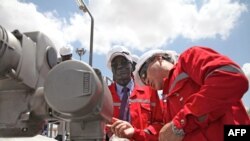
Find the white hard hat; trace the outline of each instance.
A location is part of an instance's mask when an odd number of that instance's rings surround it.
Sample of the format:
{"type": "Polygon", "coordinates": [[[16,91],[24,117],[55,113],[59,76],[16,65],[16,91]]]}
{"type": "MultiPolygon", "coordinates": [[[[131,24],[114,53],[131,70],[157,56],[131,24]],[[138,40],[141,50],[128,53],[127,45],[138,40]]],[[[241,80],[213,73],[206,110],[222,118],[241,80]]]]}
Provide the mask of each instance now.
{"type": "Polygon", "coordinates": [[[139,59],[137,63],[136,68],[134,72],[134,74],[135,82],[141,86],[144,86],[145,85],[142,81],[139,75],[139,71],[143,65],[150,57],[160,54],[168,54],[171,59],[174,62],[170,62],[175,64],[176,63],[178,58],[178,54],[174,51],[170,50],[164,50],[156,49],[154,50],[150,50],[144,53],[139,59]]]}
{"type": "Polygon", "coordinates": [[[131,54],[132,60],[133,62],[137,63],[139,59],[139,57],[137,55],[133,54],[132,56],[131,54]]]}
{"type": "Polygon", "coordinates": [[[130,51],[128,50],[123,46],[116,46],[112,48],[107,54],[107,66],[110,70],[111,68],[111,63],[114,58],[118,56],[122,56],[126,58],[128,61],[132,62],[132,59],[130,51]]]}
{"type": "Polygon", "coordinates": [[[61,53],[59,54],[63,56],[72,54],[72,47],[68,46],[65,46],[59,49],[61,50],[59,52],[61,53]]]}

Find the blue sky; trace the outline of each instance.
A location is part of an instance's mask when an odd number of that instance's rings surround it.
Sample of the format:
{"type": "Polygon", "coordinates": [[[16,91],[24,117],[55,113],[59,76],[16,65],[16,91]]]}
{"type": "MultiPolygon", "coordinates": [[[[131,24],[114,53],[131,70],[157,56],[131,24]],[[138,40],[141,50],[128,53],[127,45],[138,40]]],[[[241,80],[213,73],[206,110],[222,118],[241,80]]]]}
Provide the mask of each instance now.
{"type": "MultiPolygon", "coordinates": [[[[150,0],[93,0],[89,1],[85,1],[95,20],[94,37],[94,46],[93,67],[100,69],[105,76],[111,77],[111,73],[106,66],[106,53],[114,45],[125,45],[134,54],[139,56],[144,52],[150,49],[157,48],[174,50],[180,53],[191,46],[196,45],[208,46],[228,56],[242,67],[249,79],[250,77],[250,32],[249,28],[250,22],[250,2],[246,0],[150,0]]],[[[0,25],[11,31],[18,28],[21,32],[37,31],[41,31],[48,35],[58,49],[63,46],[68,45],[75,49],[81,47],[89,50],[90,24],[90,19],[88,15],[79,10],[75,0],[4,0],[0,0],[0,25]]],[[[244,95],[243,101],[246,107],[250,108],[250,91],[244,95]]],[[[83,61],[88,62],[89,56],[89,52],[82,57],[83,61]]],[[[74,53],[73,58],[78,59],[80,58],[74,53]]]]}

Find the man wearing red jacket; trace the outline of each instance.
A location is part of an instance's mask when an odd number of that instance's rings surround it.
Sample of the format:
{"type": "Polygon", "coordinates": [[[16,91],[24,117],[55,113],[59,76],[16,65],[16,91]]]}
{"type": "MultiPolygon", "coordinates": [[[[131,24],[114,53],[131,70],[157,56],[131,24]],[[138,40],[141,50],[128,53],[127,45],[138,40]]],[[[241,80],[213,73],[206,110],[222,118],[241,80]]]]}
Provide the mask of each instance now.
{"type": "Polygon", "coordinates": [[[112,130],[118,137],[127,138],[131,140],[141,141],[145,141],[149,140],[151,141],[158,140],[158,134],[163,124],[162,111],[162,105],[156,91],[151,88],[147,86],[142,87],[135,84],[133,77],[132,60],[131,54],[126,48],[122,46],[118,46],[109,51],[107,57],[107,66],[112,70],[114,82],[109,86],[113,99],[114,105],[113,103],[114,112],[113,117],[121,120],[115,120],[113,124],[111,125],[112,129],[119,129],[116,127],[121,127],[125,124],[130,126],[132,130],[132,134],[127,134],[124,132],[116,132],[119,130],[112,130]],[[124,100],[124,95],[128,94],[127,99],[124,100]]]}
{"type": "Polygon", "coordinates": [[[250,121],[246,111],[242,103],[241,98],[248,89],[248,81],[244,74],[238,65],[228,58],[207,47],[192,47],[181,54],[176,64],[173,63],[169,54],[162,53],[162,51],[151,51],[144,54],[138,62],[135,72],[135,77],[138,83],[151,86],[155,89],[163,89],[164,97],[164,103],[165,107],[164,112],[164,116],[165,124],[159,134],[159,141],[166,141],[222,141],[224,136],[223,129],[225,124],[236,125],[240,124],[243,125],[250,124],[250,121]]]}

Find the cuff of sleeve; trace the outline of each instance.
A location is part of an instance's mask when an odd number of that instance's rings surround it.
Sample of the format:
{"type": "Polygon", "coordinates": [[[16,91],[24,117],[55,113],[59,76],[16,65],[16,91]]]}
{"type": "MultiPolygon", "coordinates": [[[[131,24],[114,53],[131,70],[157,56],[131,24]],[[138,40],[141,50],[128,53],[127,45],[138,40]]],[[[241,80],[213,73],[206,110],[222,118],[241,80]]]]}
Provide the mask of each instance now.
{"type": "Polygon", "coordinates": [[[146,131],[147,129],[150,133],[150,134],[154,135],[158,134],[157,133],[156,129],[152,126],[148,126],[150,127],[147,127],[146,131]]]}
{"type": "Polygon", "coordinates": [[[176,128],[179,129],[183,129],[185,133],[189,133],[193,131],[198,128],[198,126],[195,120],[196,118],[189,113],[191,112],[185,111],[183,108],[174,118],[172,121],[176,128]]]}
{"type": "Polygon", "coordinates": [[[186,115],[183,109],[182,110],[181,109],[177,115],[176,115],[172,121],[173,123],[176,127],[176,128],[181,129],[185,128],[186,124],[187,124],[187,120],[185,116],[186,115]]]}
{"type": "Polygon", "coordinates": [[[134,133],[132,137],[134,139],[139,139],[145,136],[145,132],[143,130],[137,129],[135,127],[134,133]]]}
{"type": "Polygon", "coordinates": [[[181,129],[182,129],[187,133],[193,132],[193,131],[198,129],[199,128],[204,128],[208,126],[208,124],[210,117],[208,114],[198,117],[193,115],[191,111],[187,108],[184,107],[183,109],[179,111],[177,115],[174,117],[172,121],[176,127],[176,128],[181,129]]]}

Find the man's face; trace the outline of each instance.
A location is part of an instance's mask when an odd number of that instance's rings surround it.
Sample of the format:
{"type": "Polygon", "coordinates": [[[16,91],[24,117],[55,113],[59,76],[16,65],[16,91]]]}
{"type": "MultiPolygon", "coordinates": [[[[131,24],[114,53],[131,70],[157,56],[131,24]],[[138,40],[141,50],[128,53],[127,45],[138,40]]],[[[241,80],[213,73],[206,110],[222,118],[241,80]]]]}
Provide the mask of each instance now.
{"type": "Polygon", "coordinates": [[[161,65],[158,60],[154,60],[154,61],[150,63],[147,69],[147,74],[146,81],[147,85],[148,85],[155,89],[156,90],[161,90],[163,85],[163,81],[164,75],[166,72],[161,71],[163,70],[161,65]]]}
{"type": "Polygon", "coordinates": [[[126,57],[120,56],[118,56],[114,58],[111,63],[112,71],[114,80],[119,84],[123,86],[126,86],[131,79],[132,69],[132,63],[125,58],[126,57]]]}
{"type": "Polygon", "coordinates": [[[173,64],[165,60],[164,60],[160,57],[154,57],[150,59],[149,59],[146,65],[144,65],[144,71],[143,75],[141,74],[140,76],[144,84],[150,86],[155,89],[158,90],[162,90],[163,88],[163,79],[167,77],[168,77],[169,71],[173,66],[173,64]]]}

